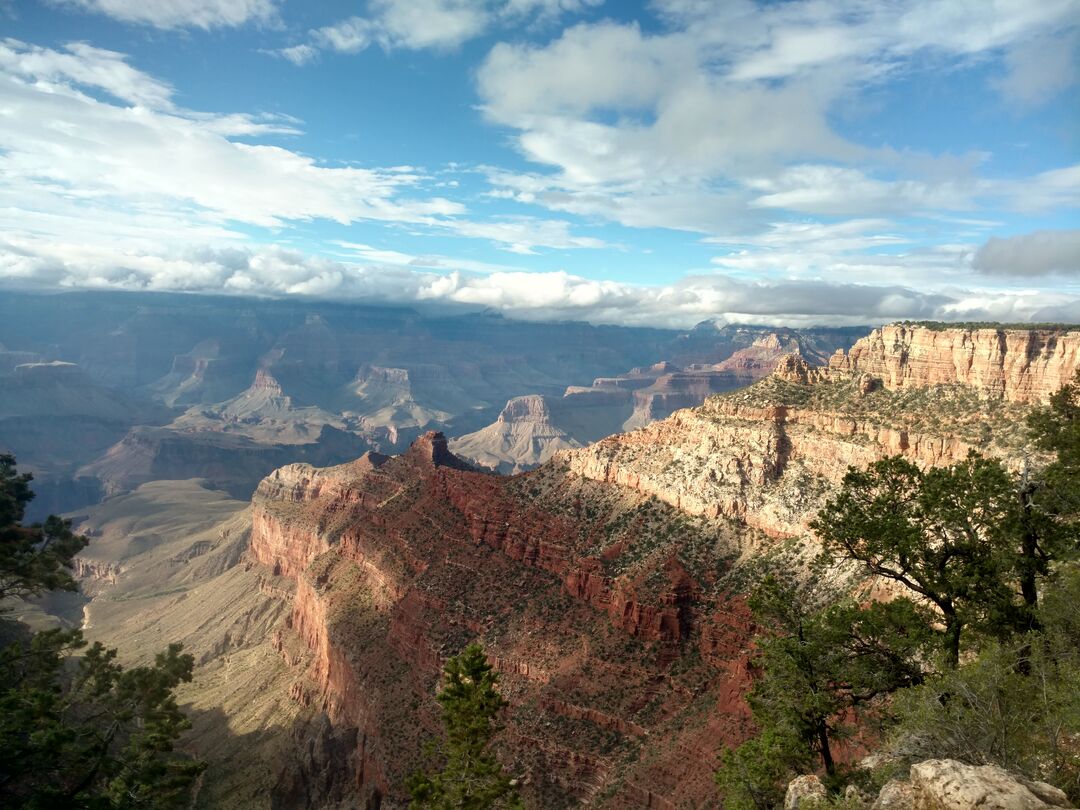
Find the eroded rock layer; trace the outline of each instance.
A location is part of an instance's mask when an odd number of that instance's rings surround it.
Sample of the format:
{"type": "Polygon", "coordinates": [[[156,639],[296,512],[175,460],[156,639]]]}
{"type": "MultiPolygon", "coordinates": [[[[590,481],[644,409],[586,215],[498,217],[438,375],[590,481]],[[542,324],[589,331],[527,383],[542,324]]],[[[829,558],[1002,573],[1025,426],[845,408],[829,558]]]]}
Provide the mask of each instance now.
{"type": "MultiPolygon", "coordinates": [[[[534,472],[506,478],[476,472],[451,454],[441,433],[426,433],[401,457],[368,456],[348,465],[322,470],[291,464],[264,480],[255,496],[251,553],[292,606],[290,618],[273,643],[296,677],[291,694],[302,704],[325,712],[338,732],[351,729],[350,776],[357,799],[399,803],[404,776],[421,762],[421,740],[437,733],[436,681],[443,661],[473,639],[484,643],[511,704],[497,748],[507,767],[520,775],[532,806],[697,807],[717,801],[712,777],[721,743],[739,740],[746,727],[748,615],[739,595],[763,558],[798,566],[810,547],[803,540],[807,523],[848,469],[897,452],[925,466],[953,463],[975,450],[1015,460],[1025,449],[1024,416],[1076,371],[1076,332],[1036,330],[1025,333],[898,326],[879,330],[825,367],[812,367],[803,357],[787,357],[768,378],[630,433],[559,453],[534,472]]],[[[544,416],[536,401],[515,405],[520,413],[544,416]]],[[[289,778],[293,787],[311,776],[302,771],[289,778]]]]}
{"type": "Polygon", "coordinates": [[[848,353],[838,352],[830,360],[830,369],[867,374],[880,379],[886,388],[894,390],[943,384],[959,383],[971,386],[988,396],[1000,397],[1011,402],[1040,402],[1068,382],[1080,365],[1080,330],[1073,328],[1035,329],[972,329],[899,325],[881,327],[856,343],[848,353]]]}
{"type": "Polygon", "coordinates": [[[729,517],[774,535],[799,535],[850,466],[863,467],[884,456],[900,454],[923,466],[955,463],[974,450],[1016,461],[1029,452],[1023,422],[1030,405],[1043,402],[1080,368],[1080,330],[979,330],[892,326],[875,331],[845,354],[837,353],[825,369],[814,368],[795,356],[781,363],[771,377],[745,390],[713,397],[700,408],[680,411],[665,420],[556,457],[573,472],[593,480],[617,484],[657,498],[691,514],[729,517]]]}
{"type": "Polygon", "coordinates": [[[738,740],[745,732],[746,616],[741,600],[727,598],[722,579],[747,538],[736,527],[685,516],[670,506],[550,468],[510,479],[474,472],[448,452],[443,435],[429,432],[399,458],[371,458],[323,471],[297,464],[278,470],[261,484],[254,501],[251,553],[273,579],[296,580],[295,589],[279,588],[292,601],[291,616],[272,641],[297,677],[291,693],[302,704],[325,711],[337,727],[355,729],[354,775],[358,801],[378,796],[389,807],[402,799],[403,777],[420,763],[421,743],[439,728],[434,692],[442,662],[474,638],[483,641],[511,703],[499,747],[508,767],[523,776],[526,793],[535,806],[556,807],[587,801],[610,807],[694,805],[712,797],[718,742],[738,740]]]}

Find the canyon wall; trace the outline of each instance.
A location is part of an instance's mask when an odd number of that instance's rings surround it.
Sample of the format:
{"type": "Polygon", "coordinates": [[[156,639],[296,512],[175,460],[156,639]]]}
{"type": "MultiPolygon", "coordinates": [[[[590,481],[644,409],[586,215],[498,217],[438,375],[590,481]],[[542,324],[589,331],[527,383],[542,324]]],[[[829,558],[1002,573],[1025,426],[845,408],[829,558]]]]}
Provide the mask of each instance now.
{"type": "Polygon", "coordinates": [[[290,694],[304,706],[324,711],[338,728],[354,729],[357,746],[353,761],[356,800],[398,805],[405,775],[420,763],[423,739],[438,734],[438,709],[432,698],[442,663],[472,638],[484,642],[510,703],[499,749],[536,807],[590,801],[598,805],[675,807],[683,799],[701,802],[712,797],[718,740],[738,741],[746,731],[747,624],[744,606],[723,593],[716,561],[738,554],[740,531],[693,519],[655,501],[548,469],[510,479],[475,472],[450,454],[441,433],[421,436],[405,454],[319,470],[300,464],[281,468],[262,482],[254,499],[250,555],[268,580],[296,581],[295,588],[267,585],[292,603],[288,620],[274,635],[273,646],[297,675],[290,694]]]}
{"type": "Polygon", "coordinates": [[[700,408],[679,411],[667,419],[623,435],[613,436],[586,448],[561,452],[554,460],[588,479],[616,484],[659,499],[691,514],[731,518],[774,535],[799,535],[850,466],[863,467],[884,456],[901,454],[923,467],[955,463],[974,450],[1002,457],[1013,465],[1032,452],[1022,431],[1028,407],[1044,402],[1080,369],[1080,331],[1060,329],[996,330],[894,325],[875,330],[846,353],[834,354],[826,368],[814,368],[794,356],[779,365],[772,377],[746,390],[711,398],[700,408]]]}
{"type": "Polygon", "coordinates": [[[951,328],[896,324],[876,329],[869,336],[858,341],[846,354],[839,350],[829,361],[829,369],[867,374],[880,379],[887,389],[898,389],[952,383],[968,384],[988,396],[1001,397],[1011,402],[1041,403],[1072,378],[1080,364],[1080,329],[1069,327],[1039,329],[1017,328],[951,328]]]}
{"type": "MultiPolygon", "coordinates": [[[[768,378],[629,433],[558,453],[535,471],[508,478],[479,473],[453,455],[441,433],[426,433],[399,457],[372,456],[322,471],[303,464],[281,468],[263,481],[254,497],[251,554],[290,605],[290,619],[274,636],[274,646],[294,674],[293,698],[327,713],[336,728],[352,730],[351,777],[357,799],[398,806],[405,774],[420,763],[422,741],[439,730],[434,696],[440,665],[473,639],[484,643],[510,705],[497,748],[533,806],[690,807],[717,801],[712,778],[721,745],[746,735],[750,621],[741,597],[743,564],[789,551],[775,537],[799,536],[850,466],[862,467],[886,455],[901,454],[924,467],[952,463],[977,450],[1014,462],[1027,452],[1024,417],[1077,369],[1077,333],[1058,330],[1000,331],[895,326],[876,331],[825,367],[814,367],[798,356],[787,357],[768,378]]],[[[521,400],[506,415],[546,417],[542,402],[521,400]]],[[[804,548],[796,543],[789,564],[797,565],[804,548]]]]}

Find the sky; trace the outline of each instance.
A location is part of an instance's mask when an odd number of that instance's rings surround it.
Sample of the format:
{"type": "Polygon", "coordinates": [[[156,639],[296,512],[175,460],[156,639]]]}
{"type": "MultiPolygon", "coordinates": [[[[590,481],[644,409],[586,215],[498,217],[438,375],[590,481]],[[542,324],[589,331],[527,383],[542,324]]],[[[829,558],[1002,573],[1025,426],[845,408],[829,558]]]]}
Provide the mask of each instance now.
{"type": "Polygon", "coordinates": [[[356,0],[0,0],[0,284],[8,288],[169,290],[479,307],[521,318],[682,327],[708,319],[789,325],[867,323],[912,319],[1080,322],[1080,0],[792,0],[783,3],[737,0],[356,0]]]}

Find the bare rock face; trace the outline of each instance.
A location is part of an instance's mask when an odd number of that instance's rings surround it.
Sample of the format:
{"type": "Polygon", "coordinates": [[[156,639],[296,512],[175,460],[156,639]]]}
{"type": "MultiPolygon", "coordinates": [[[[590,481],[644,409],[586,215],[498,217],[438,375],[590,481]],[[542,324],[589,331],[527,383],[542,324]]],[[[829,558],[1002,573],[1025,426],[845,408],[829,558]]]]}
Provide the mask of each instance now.
{"type": "Polygon", "coordinates": [[[788,354],[778,361],[773,372],[778,379],[803,385],[807,385],[820,381],[822,375],[820,370],[814,368],[801,356],[797,354],[788,354]]]}
{"type": "Polygon", "coordinates": [[[892,779],[883,786],[873,804],[870,810],[911,810],[913,803],[913,793],[911,783],[906,780],[898,779],[892,779]]]}
{"type": "Polygon", "coordinates": [[[971,766],[952,760],[928,760],[911,766],[912,810],[1042,810],[1046,808],[1068,808],[1072,806],[1063,792],[1046,783],[1030,781],[995,766],[971,766]]]}
{"type": "Polygon", "coordinates": [[[900,454],[924,468],[959,462],[973,450],[1015,461],[1028,451],[1023,426],[1026,412],[1074,376],[1080,356],[1080,332],[971,330],[947,330],[898,326],[879,329],[846,354],[835,355],[828,369],[811,367],[801,355],[786,355],[771,376],[746,389],[711,397],[700,407],[688,409],[624,435],[613,436],[582,449],[561,452],[555,457],[580,476],[623,486],[657,498],[691,514],[732,518],[776,536],[801,534],[850,466],[862,468],[885,456],[900,454]]]}
{"type": "Polygon", "coordinates": [[[816,775],[804,775],[796,778],[789,783],[785,794],[784,805],[784,810],[809,810],[820,803],[825,801],[827,797],[827,792],[824,786],[816,775]]]}
{"type": "MultiPolygon", "coordinates": [[[[510,702],[498,748],[511,770],[521,774],[532,806],[675,807],[685,801],[706,805],[714,799],[718,741],[739,743],[750,729],[743,697],[750,679],[747,609],[717,579],[738,545],[736,528],[692,519],[650,499],[582,479],[550,466],[511,479],[477,472],[451,454],[441,433],[420,436],[406,453],[389,459],[375,455],[327,470],[296,463],[273,472],[258,488],[252,509],[251,559],[268,581],[290,581],[275,588],[292,604],[288,620],[271,642],[297,677],[289,694],[303,706],[327,714],[336,730],[332,740],[278,786],[283,802],[300,801],[308,778],[336,762],[351,772],[352,796],[358,803],[378,794],[397,807],[404,777],[419,764],[423,741],[438,730],[438,707],[433,698],[440,667],[468,641],[480,639],[501,678],[500,687],[510,702]]],[[[337,781],[317,792],[328,795],[340,789],[337,781]]]]}
{"type": "Polygon", "coordinates": [[[1070,380],[1080,365],[1080,329],[992,329],[930,328],[923,326],[891,325],[876,330],[855,344],[847,354],[838,351],[828,362],[831,370],[869,374],[882,380],[886,388],[893,390],[947,383],[960,383],[974,387],[988,396],[1000,397],[1011,402],[1041,402],[1070,380]]]}
{"type": "MultiPolygon", "coordinates": [[[[807,383],[820,372],[812,369],[802,355],[803,347],[795,336],[767,333],[718,363],[692,363],[682,367],[667,361],[632,369],[624,375],[595,378],[591,386],[569,386],[562,397],[534,394],[511,398],[495,422],[479,430],[454,439],[451,445],[454,452],[484,467],[503,473],[516,473],[535,468],[557,452],[580,447],[616,433],[641,427],[671,415],[675,411],[701,405],[711,395],[741,388],[773,373],[779,364],[807,383]]],[[[824,362],[825,357],[808,348],[809,355],[824,362]]]]}

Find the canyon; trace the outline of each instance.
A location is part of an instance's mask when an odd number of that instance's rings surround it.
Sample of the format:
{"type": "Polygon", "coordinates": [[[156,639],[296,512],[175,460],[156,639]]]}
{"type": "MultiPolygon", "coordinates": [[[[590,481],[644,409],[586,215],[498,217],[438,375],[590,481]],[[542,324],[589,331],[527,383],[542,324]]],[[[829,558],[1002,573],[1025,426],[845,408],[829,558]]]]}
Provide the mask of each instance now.
{"type": "Polygon", "coordinates": [[[1024,417],[1080,367],[1080,331],[1072,329],[970,329],[896,323],[873,331],[846,351],[809,361],[802,353],[782,356],[772,371],[748,387],[711,395],[703,404],[584,447],[560,448],[534,470],[511,476],[492,475],[459,457],[442,431],[421,432],[399,456],[368,451],[349,462],[324,468],[296,462],[277,468],[258,484],[250,509],[199,482],[148,482],[90,509],[78,525],[93,534],[83,567],[93,597],[84,610],[90,632],[137,658],[165,640],[185,639],[199,655],[196,681],[182,696],[197,716],[190,749],[244,764],[210,771],[195,806],[210,807],[224,794],[238,807],[398,807],[404,803],[404,776],[426,763],[423,742],[438,735],[437,683],[443,661],[474,639],[484,644],[509,704],[495,747],[531,806],[698,807],[717,801],[712,777],[723,744],[739,742],[750,730],[743,697],[752,677],[749,615],[741,594],[770,567],[798,571],[815,549],[804,527],[848,469],[897,452],[925,467],[958,461],[973,449],[1017,463],[1026,456],[1037,463],[1024,431],[1024,417]],[[253,750],[272,764],[260,772],[245,755],[253,750]],[[206,521],[188,530],[193,513],[206,521]]]}
{"type": "Polygon", "coordinates": [[[569,386],[560,397],[532,395],[509,400],[495,422],[475,432],[455,438],[450,445],[454,452],[478,465],[504,474],[521,472],[538,466],[560,450],[582,447],[607,436],[640,427],[666,417],[678,410],[702,404],[710,395],[741,388],[769,375],[781,359],[794,353],[813,363],[823,363],[843,340],[840,335],[813,331],[775,330],[759,335],[718,363],[694,362],[682,367],[666,360],[612,377],[595,378],[591,386],[569,386]]]}
{"type": "Polygon", "coordinates": [[[749,383],[781,355],[781,347],[797,347],[816,357],[850,345],[860,335],[857,329],[780,330],[704,322],[690,331],[514,321],[473,309],[421,308],[156,294],[71,293],[39,294],[0,292],[0,450],[15,452],[22,468],[34,473],[37,496],[28,517],[80,509],[149,481],[201,478],[239,498],[248,498],[266,473],[293,460],[331,466],[368,451],[401,452],[422,432],[433,428],[464,439],[459,451],[475,446],[477,464],[495,447],[500,470],[530,468],[562,446],[578,446],[616,431],[666,415],[672,408],[698,404],[711,392],[749,383]],[[520,437],[508,444],[496,435],[509,420],[520,437]]]}

